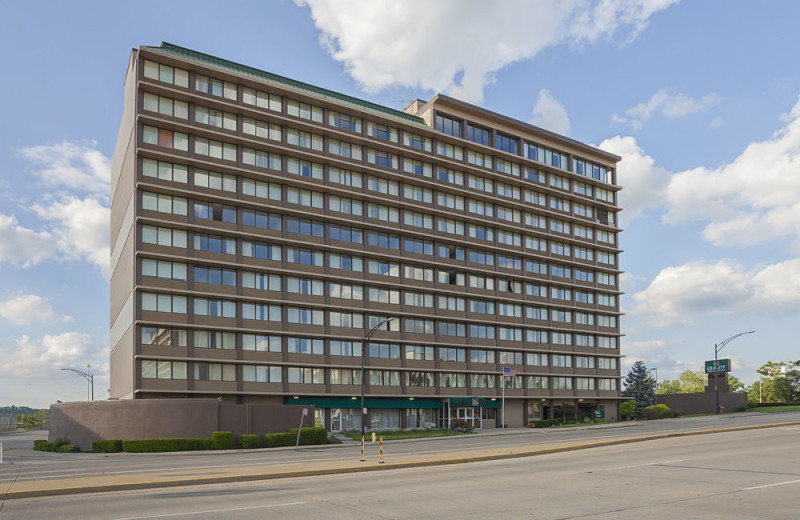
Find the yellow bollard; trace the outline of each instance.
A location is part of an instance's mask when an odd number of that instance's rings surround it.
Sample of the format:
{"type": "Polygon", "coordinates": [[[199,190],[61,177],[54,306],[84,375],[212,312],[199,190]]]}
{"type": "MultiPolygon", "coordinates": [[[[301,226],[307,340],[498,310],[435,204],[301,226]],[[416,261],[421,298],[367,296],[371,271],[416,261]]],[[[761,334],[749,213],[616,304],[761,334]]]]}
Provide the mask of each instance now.
{"type": "Polygon", "coordinates": [[[361,459],[360,459],[362,462],[365,461],[364,454],[364,437],[362,434],[361,443],[361,459]]]}
{"type": "Polygon", "coordinates": [[[384,463],[383,456],[382,440],[382,436],[380,437],[379,452],[379,463],[384,463]]]}
{"type": "Polygon", "coordinates": [[[371,435],[372,437],[372,442],[373,444],[376,443],[376,433],[374,432],[373,431],[371,435]]]}

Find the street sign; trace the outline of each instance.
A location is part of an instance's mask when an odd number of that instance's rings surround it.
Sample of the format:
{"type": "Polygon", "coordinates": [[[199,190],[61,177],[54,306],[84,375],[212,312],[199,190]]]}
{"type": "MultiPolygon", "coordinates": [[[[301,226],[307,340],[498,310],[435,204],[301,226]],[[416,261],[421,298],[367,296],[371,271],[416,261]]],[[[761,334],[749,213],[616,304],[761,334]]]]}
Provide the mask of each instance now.
{"type": "Polygon", "coordinates": [[[708,374],[725,373],[730,372],[730,359],[721,359],[719,360],[711,360],[705,362],[705,373],[708,374]]]}

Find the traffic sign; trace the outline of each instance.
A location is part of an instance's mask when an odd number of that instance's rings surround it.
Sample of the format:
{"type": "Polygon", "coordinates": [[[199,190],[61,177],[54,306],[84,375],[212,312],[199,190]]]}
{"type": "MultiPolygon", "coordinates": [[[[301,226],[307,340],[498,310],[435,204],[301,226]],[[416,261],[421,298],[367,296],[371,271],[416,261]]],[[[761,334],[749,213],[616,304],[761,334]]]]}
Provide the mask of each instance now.
{"type": "Polygon", "coordinates": [[[705,362],[705,374],[718,373],[725,373],[730,372],[730,359],[721,359],[719,360],[711,360],[705,362]]]}

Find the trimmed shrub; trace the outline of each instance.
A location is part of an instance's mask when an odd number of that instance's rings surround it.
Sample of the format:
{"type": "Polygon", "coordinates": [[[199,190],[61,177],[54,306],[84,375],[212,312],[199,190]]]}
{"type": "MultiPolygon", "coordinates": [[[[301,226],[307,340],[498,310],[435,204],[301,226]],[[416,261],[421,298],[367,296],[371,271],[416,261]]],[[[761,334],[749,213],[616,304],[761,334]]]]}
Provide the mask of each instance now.
{"type": "Polygon", "coordinates": [[[461,419],[455,419],[450,422],[450,429],[457,432],[469,433],[473,433],[474,427],[470,423],[465,420],[461,419]]]}
{"type": "Polygon", "coordinates": [[[264,439],[264,444],[266,448],[289,446],[294,446],[296,441],[296,432],[294,436],[293,434],[286,432],[288,433],[271,433],[265,434],[264,439]]]}
{"type": "Polygon", "coordinates": [[[97,440],[92,443],[92,451],[96,453],[116,453],[122,451],[122,440],[97,440]]]}
{"type": "Polygon", "coordinates": [[[219,450],[233,449],[233,436],[232,432],[213,432],[211,437],[214,447],[214,449],[219,450]]]}
{"type": "Polygon", "coordinates": [[[621,403],[619,408],[619,412],[622,417],[627,418],[633,418],[636,414],[636,401],[632,400],[621,403]]]}
{"type": "Polygon", "coordinates": [[[212,439],[210,438],[204,438],[206,439],[202,439],[203,443],[203,448],[201,449],[208,450],[213,450],[214,448],[214,443],[212,439]]]}
{"type": "Polygon", "coordinates": [[[170,439],[147,439],[122,441],[122,451],[129,453],[147,453],[166,452],[185,451],[200,450],[204,449],[206,439],[192,438],[174,438],[170,439]]]}
{"type": "Polygon", "coordinates": [[[642,412],[642,417],[646,419],[651,420],[670,418],[673,416],[672,411],[666,405],[662,404],[657,404],[650,406],[646,407],[642,412]]]}
{"type": "Polygon", "coordinates": [[[260,447],[260,436],[253,434],[244,434],[239,436],[238,441],[239,447],[245,449],[255,449],[260,447]]]}
{"type": "MultiPolygon", "coordinates": [[[[300,434],[299,445],[315,445],[326,444],[328,439],[327,431],[321,427],[315,427],[311,428],[303,428],[300,434]]],[[[296,442],[298,431],[298,429],[290,429],[289,433],[294,437],[296,442]]]]}
{"type": "Polygon", "coordinates": [[[80,450],[77,446],[69,444],[64,444],[53,450],[54,451],[61,453],[68,453],[77,452],[80,450]]]}
{"type": "Polygon", "coordinates": [[[52,445],[46,440],[34,440],[33,445],[33,449],[37,451],[43,451],[47,452],[52,451],[52,445]]]}

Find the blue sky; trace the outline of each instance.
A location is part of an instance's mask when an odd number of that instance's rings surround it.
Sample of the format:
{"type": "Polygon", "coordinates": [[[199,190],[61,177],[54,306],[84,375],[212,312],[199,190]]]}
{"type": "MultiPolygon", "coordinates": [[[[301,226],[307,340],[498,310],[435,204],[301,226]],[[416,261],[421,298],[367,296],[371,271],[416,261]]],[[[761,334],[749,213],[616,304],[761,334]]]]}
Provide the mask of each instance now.
{"type": "Polygon", "coordinates": [[[797,341],[800,292],[800,70],[796,65],[798,4],[794,2],[631,0],[516,1],[360,2],[355,0],[243,2],[198,2],[138,2],[135,8],[115,2],[17,2],[4,5],[5,28],[0,35],[0,59],[7,79],[0,83],[3,114],[0,136],[0,317],[0,403],[46,407],[50,402],[86,399],[85,381],[59,368],[93,366],[97,398],[106,397],[108,352],[108,207],[109,166],[122,110],[122,86],[130,50],[141,45],[157,45],[163,40],[400,109],[410,100],[444,92],[484,107],[562,133],[621,155],[618,178],[623,187],[623,299],[626,365],[642,358],[663,380],[713,357],[713,344],[745,329],[758,332],[731,343],[723,352],[733,357],[734,374],[750,382],[761,363],[800,359],[797,341]]]}

